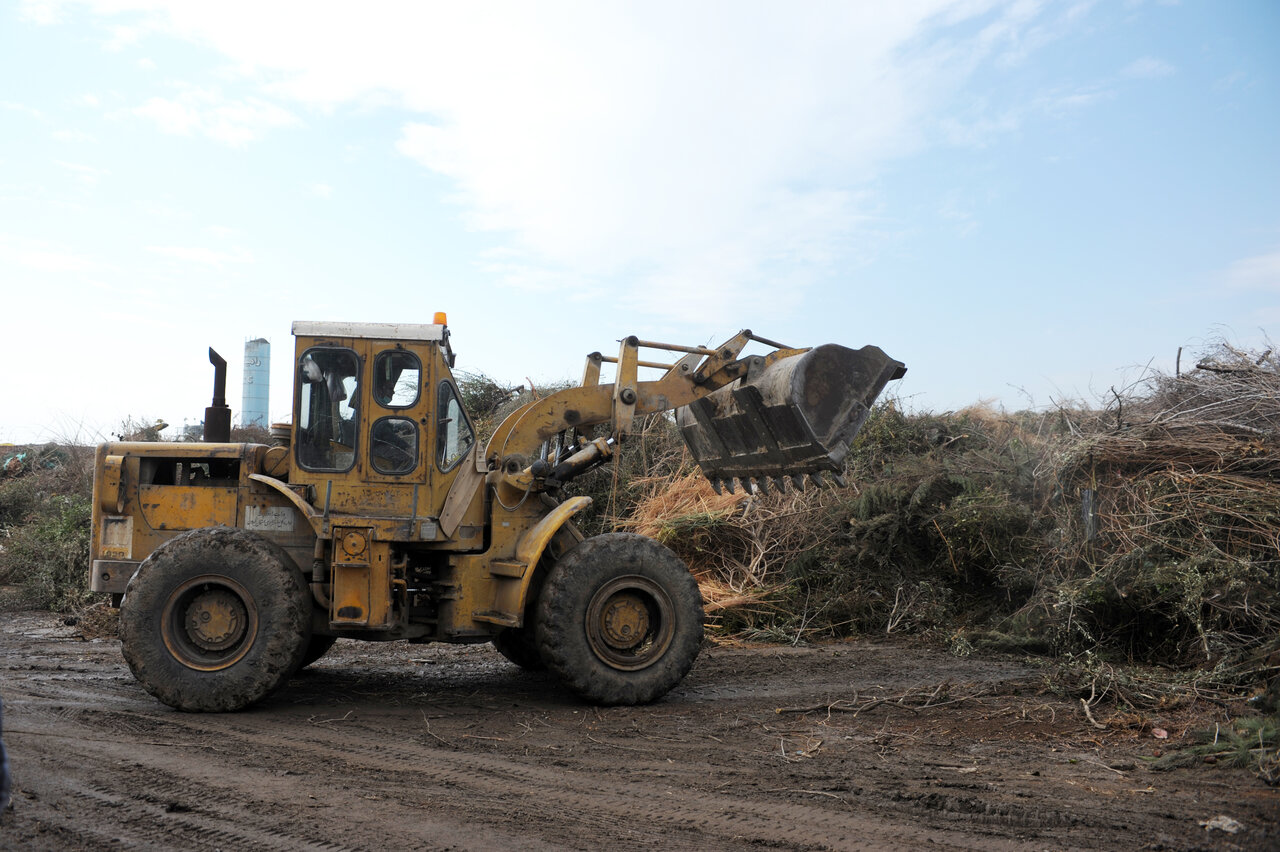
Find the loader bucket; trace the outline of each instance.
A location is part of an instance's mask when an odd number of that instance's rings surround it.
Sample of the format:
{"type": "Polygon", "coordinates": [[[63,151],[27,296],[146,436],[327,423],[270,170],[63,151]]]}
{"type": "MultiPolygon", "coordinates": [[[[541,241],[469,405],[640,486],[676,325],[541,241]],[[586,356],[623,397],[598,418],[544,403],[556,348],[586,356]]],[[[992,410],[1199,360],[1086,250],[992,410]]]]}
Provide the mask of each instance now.
{"type": "Polygon", "coordinates": [[[822,473],[830,473],[837,481],[848,449],[869,413],[870,407],[888,382],[905,376],[906,367],[873,345],[857,350],[829,343],[765,366],[761,358],[748,375],[676,411],[677,425],[697,462],[718,493],[722,485],[733,491],[735,478],[749,493],[753,486],[766,492],[771,483],[779,492],[785,490],[785,477],[791,477],[793,486],[803,489],[805,477],[820,485],[822,473]]]}

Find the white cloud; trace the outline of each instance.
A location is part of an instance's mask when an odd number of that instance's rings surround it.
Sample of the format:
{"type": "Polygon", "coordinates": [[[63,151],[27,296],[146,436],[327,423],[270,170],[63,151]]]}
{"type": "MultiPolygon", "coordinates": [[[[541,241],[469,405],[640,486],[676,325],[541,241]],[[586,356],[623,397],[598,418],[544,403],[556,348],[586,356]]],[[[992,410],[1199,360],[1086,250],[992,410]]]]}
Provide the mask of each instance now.
{"type": "MultiPolygon", "coordinates": [[[[1023,0],[917,0],[888,4],[735,2],[616,4],[583,2],[486,4],[371,2],[359,5],[233,0],[212,4],[159,0],[90,0],[87,4],[103,15],[129,10],[130,35],[164,33],[209,46],[226,58],[223,79],[247,87],[232,95],[198,87],[150,100],[134,111],[167,133],[205,136],[243,148],[269,130],[299,123],[283,102],[319,111],[394,106],[404,112],[397,150],[455,183],[453,200],[471,227],[497,233],[518,259],[503,261],[507,279],[527,287],[569,273],[576,281],[622,279],[647,282],[635,304],[676,318],[690,315],[676,294],[693,286],[723,302],[772,303],[782,269],[796,293],[826,273],[837,254],[867,252],[877,237],[862,230],[867,219],[862,190],[886,163],[926,145],[926,115],[949,108],[949,97],[982,62],[1015,63],[1057,36],[1080,12],[1023,0]]],[[[1012,113],[950,133],[985,138],[1017,127],[1012,113]]],[[[1100,96],[1089,92],[1067,94],[1055,109],[1100,96]]]]}
{"type": "Polygon", "coordinates": [[[110,174],[108,170],[86,165],[62,161],[56,161],[57,165],[69,172],[80,182],[89,185],[95,185],[102,178],[110,174]]]}
{"type": "Polygon", "coordinates": [[[45,272],[85,272],[98,268],[98,263],[65,247],[47,241],[33,240],[10,234],[0,233],[0,263],[7,263],[30,270],[45,272]]]}
{"type": "Polygon", "coordinates": [[[499,248],[483,252],[477,265],[488,279],[499,282],[508,287],[535,293],[564,293],[570,300],[576,300],[580,294],[588,292],[586,288],[577,287],[565,288],[566,281],[573,281],[572,271],[564,269],[553,269],[538,265],[527,253],[508,248],[499,248]]]}
{"type": "Polygon", "coordinates": [[[179,207],[165,201],[150,199],[140,199],[135,202],[136,209],[147,217],[166,222],[189,222],[192,218],[192,213],[183,207],[179,207]]]}
{"type": "Polygon", "coordinates": [[[949,193],[942,199],[937,211],[939,218],[951,224],[959,234],[967,237],[979,229],[979,223],[970,200],[961,197],[954,191],[949,193]]]}
{"type": "Polygon", "coordinates": [[[44,119],[44,113],[38,109],[25,104],[7,101],[0,101],[0,109],[24,114],[37,119],[44,119]]]}
{"type": "MultiPolygon", "coordinates": [[[[979,38],[984,53],[988,50],[995,50],[997,62],[1002,66],[1011,67],[1023,63],[1032,53],[1056,39],[1057,35],[1055,26],[1038,22],[1044,4],[1039,0],[1016,0],[1008,5],[1007,12],[984,27],[979,38]]],[[[968,15],[972,15],[976,10],[968,4],[959,4],[955,14],[958,20],[962,20],[968,15]]],[[[1066,10],[1062,17],[1068,20],[1077,16],[1079,4],[1066,10]]]]}
{"type": "Polygon", "coordinates": [[[200,134],[233,147],[243,147],[258,138],[267,130],[296,125],[300,122],[292,113],[272,103],[257,97],[248,97],[241,99],[227,98],[217,89],[187,89],[174,98],[153,97],[132,111],[135,115],[152,120],[164,132],[177,135],[200,134]]]}
{"type": "Polygon", "coordinates": [[[157,68],[156,62],[148,58],[144,57],[139,59],[135,62],[135,66],[140,70],[148,72],[155,71],[157,68]]]}
{"type": "Polygon", "coordinates": [[[137,44],[145,34],[144,30],[134,26],[110,26],[109,31],[109,38],[104,47],[109,51],[115,52],[122,51],[137,44]]]}
{"type": "Polygon", "coordinates": [[[1076,111],[1089,108],[1099,103],[1113,99],[1117,95],[1114,90],[1105,85],[1094,85],[1077,88],[1069,91],[1057,91],[1048,93],[1038,98],[1036,106],[1048,115],[1061,117],[1076,111]]]}
{"type": "Polygon", "coordinates": [[[968,147],[984,147],[1000,137],[1015,131],[1021,126],[1022,118],[1016,112],[1008,111],[998,114],[989,114],[985,104],[971,115],[963,116],[944,116],[938,123],[944,139],[950,144],[968,147]]]}
{"type": "Polygon", "coordinates": [[[1153,79],[1168,76],[1175,73],[1175,68],[1170,64],[1162,60],[1151,57],[1142,57],[1126,66],[1120,74],[1124,77],[1142,79],[1153,79]]]}
{"type": "Polygon", "coordinates": [[[327,199],[331,197],[333,192],[332,186],[322,183],[314,183],[309,188],[310,194],[316,198],[327,199]]]}
{"type": "Polygon", "coordinates": [[[486,71],[473,76],[473,60],[458,55],[459,77],[471,82],[456,89],[423,85],[405,93],[436,116],[434,121],[407,122],[397,146],[402,153],[455,180],[469,219],[478,228],[510,232],[520,247],[549,264],[600,275],[653,268],[639,302],[669,312],[685,311],[680,300],[666,297],[694,286],[717,297],[756,298],[769,265],[807,264],[810,277],[822,271],[816,260],[838,250],[862,221],[854,188],[873,175],[883,162],[921,145],[917,121],[936,90],[946,90],[941,69],[909,46],[934,8],[918,7],[877,17],[838,7],[808,8],[775,16],[747,6],[739,18],[694,11],[678,26],[664,14],[641,20],[601,21],[608,14],[594,8],[590,21],[521,21],[522,39],[511,45],[499,38],[479,61],[486,71]],[[796,212],[823,209],[821,221],[796,212]],[[727,20],[734,20],[729,33],[714,33],[727,20]],[[890,74],[899,60],[906,74],[890,74]],[[800,241],[801,226],[812,239],[800,241]]]}
{"type": "Polygon", "coordinates": [[[1235,287],[1265,289],[1280,292],[1280,250],[1271,253],[1242,259],[1231,265],[1226,274],[1227,282],[1235,287]]]}
{"type": "Polygon", "coordinates": [[[49,25],[57,23],[61,20],[61,0],[21,0],[19,8],[19,15],[21,19],[44,25],[49,25]]]}
{"type": "Polygon", "coordinates": [[[190,263],[220,268],[228,264],[236,264],[251,263],[253,259],[252,255],[244,249],[237,248],[229,252],[200,247],[160,246],[148,246],[147,251],[186,263],[190,263]]]}
{"type": "Polygon", "coordinates": [[[92,135],[80,130],[59,130],[51,132],[52,138],[56,141],[66,143],[83,143],[96,141],[92,135]]]}

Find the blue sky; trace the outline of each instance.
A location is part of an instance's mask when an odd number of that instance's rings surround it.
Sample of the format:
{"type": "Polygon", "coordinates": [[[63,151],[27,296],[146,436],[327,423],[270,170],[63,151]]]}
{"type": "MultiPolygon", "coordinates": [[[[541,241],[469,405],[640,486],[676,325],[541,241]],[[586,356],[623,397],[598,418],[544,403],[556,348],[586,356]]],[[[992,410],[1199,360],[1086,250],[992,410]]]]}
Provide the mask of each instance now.
{"type": "Polygon", "coordinates": [[[625,334],[685,344],[716,343],[744,327],[792,345],[877,343],[911,368],[897,392],[915,409],[949,410],[983,400],[1012,409],[1101,395],[1216,339],[1259,348],[1280,321],[1280,4],[1270,2],[1103,2],[677,3],[181,2],[177,0],[0,1],[0,279],[4,290],[3,361],[17,380],[0,412],[0,441],[104,440],[126,419],[199,420],[212,388],[209,345],[230,361],[229,402],[238,410],[243,341],[262,336],[273,342],[272,419],[288,417],[293,320],[425,321],[447,310],[461,367],[516,384],[574,378],[587,352],[612,350],[625,334]]]}

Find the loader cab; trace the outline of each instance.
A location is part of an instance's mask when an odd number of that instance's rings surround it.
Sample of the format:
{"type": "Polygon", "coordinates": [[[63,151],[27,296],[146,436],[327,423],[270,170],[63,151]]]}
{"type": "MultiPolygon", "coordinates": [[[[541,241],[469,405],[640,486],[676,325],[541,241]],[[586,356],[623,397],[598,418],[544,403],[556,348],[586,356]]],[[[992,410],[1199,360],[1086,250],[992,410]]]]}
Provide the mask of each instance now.
{"type": "Polygon", "coordinates": [[[450,368],[452,357],[444,325],[300,322],[293,324],[296,343],[292,484],[312,485],[318,502],[327,499],[333,511],[375,512],[390,517],[409,517],[438,511],[457,468],[475,443],[476,434],[463,408],[450,368]]]}

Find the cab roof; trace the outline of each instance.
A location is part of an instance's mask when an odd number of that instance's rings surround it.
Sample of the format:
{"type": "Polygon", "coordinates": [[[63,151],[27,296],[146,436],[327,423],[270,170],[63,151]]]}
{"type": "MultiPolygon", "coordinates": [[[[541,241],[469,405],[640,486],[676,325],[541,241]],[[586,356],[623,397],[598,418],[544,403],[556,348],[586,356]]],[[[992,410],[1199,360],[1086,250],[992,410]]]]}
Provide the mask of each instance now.
{"type": "Polygon", "coordinates": [[[331,322],[323,321],[294,321],[292,325],[292,335],[300,336],[426,341],[441,342],[445,335],[445,326],[440,324],[406,323],[331,322]]]}

